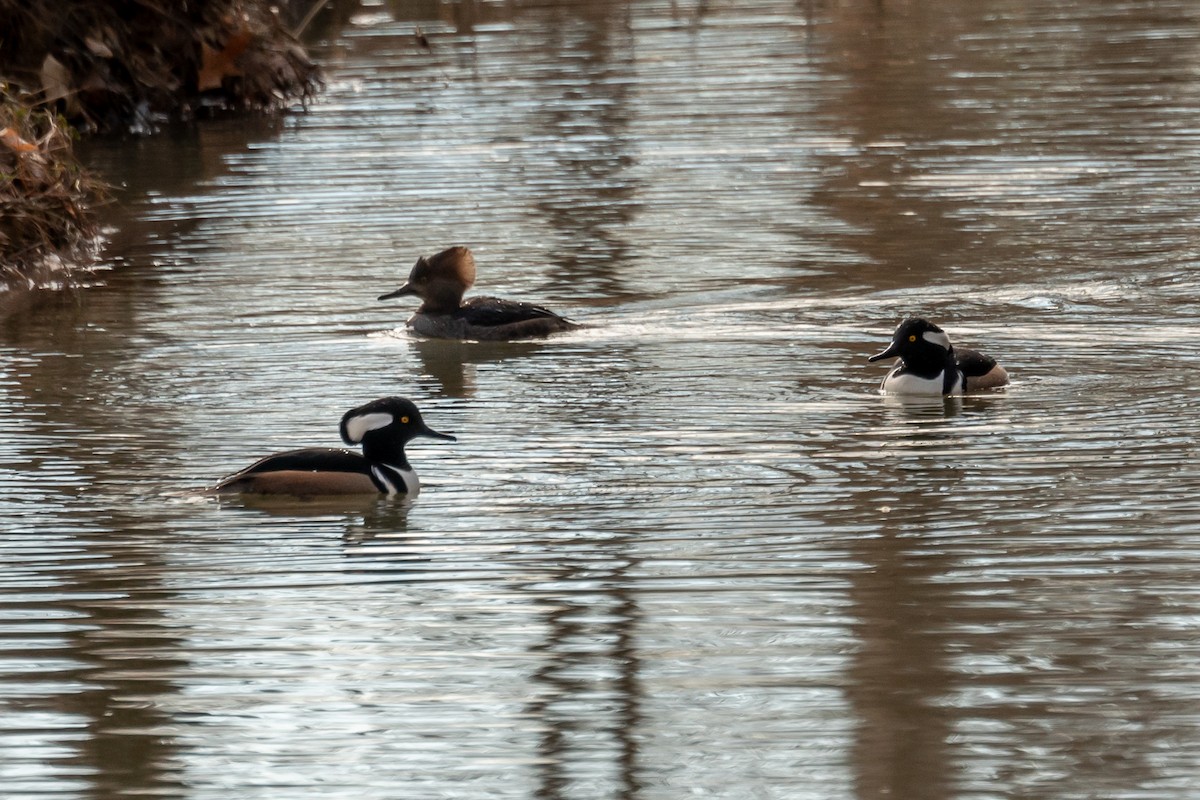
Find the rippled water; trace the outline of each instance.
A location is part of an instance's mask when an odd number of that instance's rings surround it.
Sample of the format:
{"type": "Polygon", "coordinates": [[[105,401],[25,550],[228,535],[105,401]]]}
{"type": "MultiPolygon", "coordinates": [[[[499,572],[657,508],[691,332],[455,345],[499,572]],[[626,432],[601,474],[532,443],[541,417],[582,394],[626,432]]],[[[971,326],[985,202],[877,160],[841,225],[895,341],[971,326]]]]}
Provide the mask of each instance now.
{"type": "Polygon", "coordinates": [[[319,50],[330,81],[320,103],[277,124],[219,122],[149,140],[93,144],[95,165],[127,186],[114,213],[113,265],[94,284],[0,322],[0,784],[5,798],[761,798],[1189,798],[1200,779],[1200,516],[1195,371],[1199,366],[1200,10],[1188,2],[751,2],[390,3],[364,7],[319,50]],[[418,441],[409,451],[426,489],[412,505],[378,501],[298,504],[219,502],[198,491],[268,451],[333,444],[345,409],[384,394],[407,394],[458,443],[418,441]],[[544,302],[588,327],[544,342],[499,345],[420,341],[402,330],[411,305],[376,302],[418,257],[457,242],[476,249],[482,291],[544,302]],[[1007,393],[944,403],[899,405],[875,393],[885,367],[865,362],[906,313],[931,315],[957,340],[997,355],[1015,378],[1007,393]]]}

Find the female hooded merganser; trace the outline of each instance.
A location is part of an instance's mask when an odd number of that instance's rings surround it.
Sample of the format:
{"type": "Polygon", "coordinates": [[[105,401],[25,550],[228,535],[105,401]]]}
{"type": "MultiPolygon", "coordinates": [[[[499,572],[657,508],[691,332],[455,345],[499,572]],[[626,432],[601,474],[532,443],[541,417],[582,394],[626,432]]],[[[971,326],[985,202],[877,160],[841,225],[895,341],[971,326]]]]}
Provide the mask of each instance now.
{"type": "Polygon", "coordinates": [[[428,258],[420,257],[409,274],[407,282],[397,290],[380,296],[380,301],[412,294],[424,301],[406,324],[422,335],[438,338],[488,340],[507,340],[546,336],[553,333],[575,329],[578,325],[544,308],[531,304],[488,297],[474,297],[462,302],[464,292],[474,284],[476,273],[474,259],[469,248],[457,245],[428,258]]]}
{"type": "Polygon", "coordinates": [[[881,388],[885,393],[910,395],[956,395],[1000,387],[1008,383],[1008,373],[992,358],[974,350],[964,348],[956,351],[945,332],[938,326],[922,318],[911,318],[902,321],[895,331],[890,346],[882,352],[868,357],[871,362],[899,356],[901,360],[883,380],[881,388]]]}
{"type": "Polygon", "coordinates": [[[422,436],[456,441],[454,436],[437,432],[425,424],[416,405],[407,399],[396,397],[385,397],[350,410],[343,417],[340,424],[341,439],[348,445],[362,444],[362,454],[346,449],[322,448],[297,449],[265,457],[249,467],[223,480],[212,491],[219,493],[278,494],[302,496],[385,493],[389,495],[406,494],[411,498],[419,493],[419,480],[407,460],[403,446],[415,437],[422,436]]]}

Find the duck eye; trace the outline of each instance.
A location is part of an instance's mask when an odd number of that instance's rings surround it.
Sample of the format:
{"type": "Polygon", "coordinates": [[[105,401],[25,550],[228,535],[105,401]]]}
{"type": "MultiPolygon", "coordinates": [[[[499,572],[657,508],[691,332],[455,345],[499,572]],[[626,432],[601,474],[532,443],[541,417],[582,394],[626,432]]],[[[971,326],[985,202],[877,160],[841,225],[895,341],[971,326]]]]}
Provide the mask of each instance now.
{"type": "Polygon", "coordinates": [[[909,342],[914,342],[918,339],[916,335],[911,335],[907,338],[909,342]]]}
{"type": "Polygon", "coordinates": [[[409,422],[409,417],[407,416],[401,416],[399,421],[403,424],[408,424],[409,422]]]}

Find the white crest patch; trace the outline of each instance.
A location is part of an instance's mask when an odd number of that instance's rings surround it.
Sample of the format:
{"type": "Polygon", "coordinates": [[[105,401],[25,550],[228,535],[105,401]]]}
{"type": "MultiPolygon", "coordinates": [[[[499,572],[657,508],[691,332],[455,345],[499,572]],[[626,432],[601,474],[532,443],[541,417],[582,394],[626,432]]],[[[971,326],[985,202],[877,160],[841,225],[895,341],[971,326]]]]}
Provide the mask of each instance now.
{"type": "Polygon", "coordinates": [[[939,346],[947,350],[951,349],[951,343],[948,336],[944,332],[932,331],[925,331],[922,335],[926,341],[939,346]]]}
{"type": "Polygon", "coordinates": [[[360,443],[367,432],[388,426],[394,421],[393,414],[378,412],[355,416],[347,420],[345,426],[348,439],[353,443],[360,443]]]}

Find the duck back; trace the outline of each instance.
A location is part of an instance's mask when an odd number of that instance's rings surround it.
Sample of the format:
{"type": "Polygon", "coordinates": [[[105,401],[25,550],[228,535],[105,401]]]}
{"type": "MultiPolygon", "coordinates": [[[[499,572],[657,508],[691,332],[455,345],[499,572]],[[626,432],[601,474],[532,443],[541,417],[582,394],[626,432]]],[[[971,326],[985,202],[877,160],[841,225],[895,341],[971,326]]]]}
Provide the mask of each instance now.
{"type": "Polygon", "coordinates": [[[454,338],[484,340],[505,340],[543,337],[554,333],[576,329],[578,325],[542,307],[533,304],[485,296],[470,298],[452,313],[444,314],[417,313],[408,323],[419,334],[439,338],[454,338]]]}

